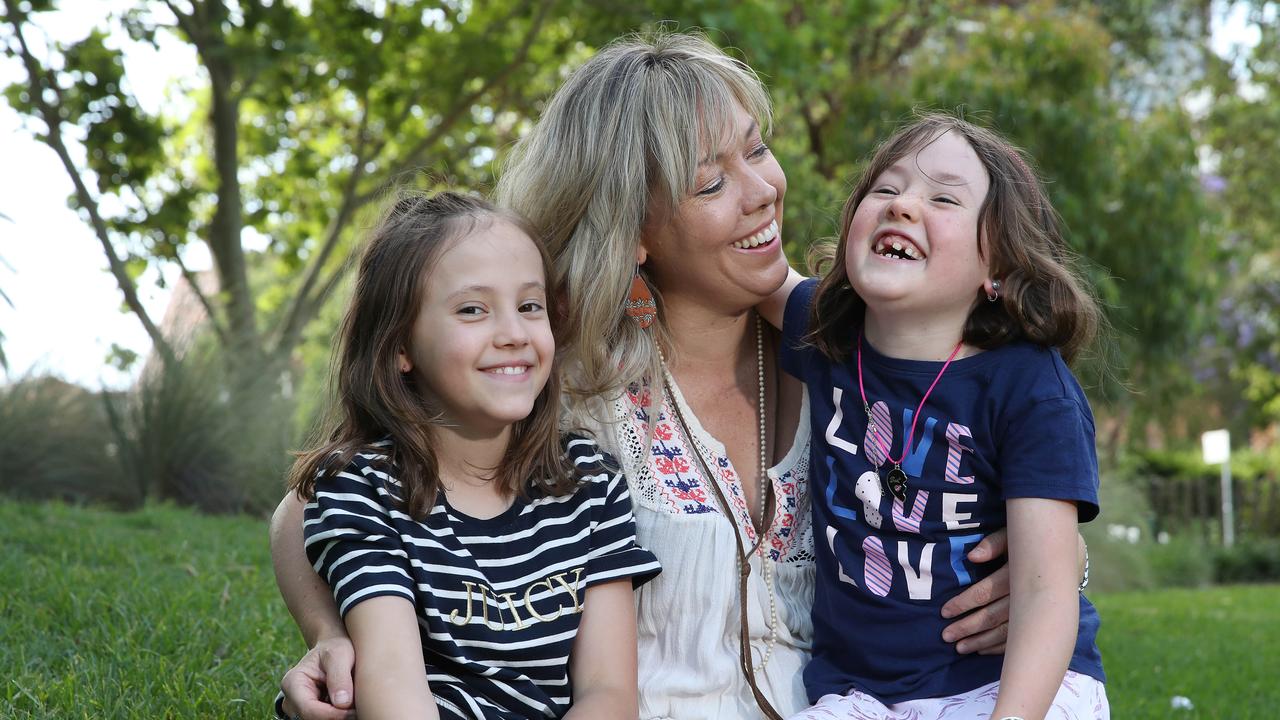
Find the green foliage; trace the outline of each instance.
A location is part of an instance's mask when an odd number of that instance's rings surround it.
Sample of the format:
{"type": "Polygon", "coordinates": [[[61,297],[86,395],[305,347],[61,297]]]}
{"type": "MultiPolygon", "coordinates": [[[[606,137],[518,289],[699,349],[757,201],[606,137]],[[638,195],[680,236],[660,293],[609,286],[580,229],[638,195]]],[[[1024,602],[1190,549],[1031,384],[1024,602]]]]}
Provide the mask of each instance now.
{"type": "Polygon", "coordinates": [[[1117,594],[1090,594],[1103,620],[1098,640],[1108,678],[1107,689],[1112,718],[1164,720],[1175,717],[1190,720],[1260,720],[1273,717],[1280,702],[1280,687],[1271,680],[1271,669],[1280,666],[1280,618],[1274,610],[1280,599],[1280,586],[1268,585],[1189,590],[1146,591],[1117,594]],[[1192,711],[1171,710],[1171,697],[1186,696],[1195,705],[1192,711]]]}
{"type": "Polygon", "coordinates": [[[293,404],[281,396],[275,377],[264,376],[248,381],[229,371],[221,351],[201,343],[179,361],[166,365],[155,364],[145,368],[134,391],[109,403],[112,430],[126,476],[132,480],[138,497],[170,500],[213,512],[263,512],[275,505],[282,493],[282,478],[291,461],[289,450],[296,446],[298,438],[292,422],[293,404]]]}
{"type": "Polygon", "coordinates": [[[1219,548],[1213,557],[1215,579],[1222,583],[1261,582],[1274,582],[1280,580],[1280,539],[1272,538],[1263,539],[1247,538],[1230,549],[1219,548]]]}
{"type": "Polygon", "coordinates": [[[118,506],[135,506],[142,498],[127,481],[116,458],[119,448],[112,441],[102,399],[83,389],[52,377],[25,377],[0,387],[0,494],[11,497],[34,499],[58,499],[76,502],[92,501],[118,506]]]}

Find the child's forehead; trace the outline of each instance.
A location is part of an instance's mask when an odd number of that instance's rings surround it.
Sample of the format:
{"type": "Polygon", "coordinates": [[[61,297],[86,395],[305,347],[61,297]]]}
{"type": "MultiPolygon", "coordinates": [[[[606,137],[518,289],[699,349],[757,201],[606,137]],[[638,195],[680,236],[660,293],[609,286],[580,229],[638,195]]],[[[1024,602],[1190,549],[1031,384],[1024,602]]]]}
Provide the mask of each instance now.
{"type": "Polygon", "coordinates": [[[882,175],[921,175],[934,182],[946,185],[966,185],[988,179],[987,170],[969,141],[960,134],[952,130],[946,130],[939,134],[925,138],[904,149],[900,155],[886,166],[882,175]]]}

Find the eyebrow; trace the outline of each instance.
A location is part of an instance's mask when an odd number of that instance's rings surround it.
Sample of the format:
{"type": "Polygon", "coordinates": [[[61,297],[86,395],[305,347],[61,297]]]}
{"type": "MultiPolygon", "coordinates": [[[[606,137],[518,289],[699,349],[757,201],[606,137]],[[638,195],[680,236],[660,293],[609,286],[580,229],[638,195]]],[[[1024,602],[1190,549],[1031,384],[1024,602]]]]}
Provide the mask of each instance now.
{"type": "MultiPolygon", "coordinates": [[[[705,158],[699,162],[699,167],[710,165],[717,164],[726,153],[723,151],[719,151],[713,156],[705,158]]],[[[758,131],[758,122],[753,118],[747,128],[743,135],[744,142],[758,131]]]]}
{"type": "MultiPolygon", "coordinates": [[[[933,184],[948,187],[959,187],[967,190],[970,184],[969,180],[953,173],[947,172],[942,172],[935,175],[931,175],[921,170],[921,175],[933,184]]],[[[885,170],[884,174],[892,172],[905,173],[910,171],[899,162],[894,164],[885,170]]]]}
{"type": "MultiPolygon", "coordinates": [[[[451,300],[458,296],[476,293],[492,293],[495,289],[490,286],[476,284],[463,287],[447,296],[446,300],[451,300]]],[[[533,289],[545,291],[545,286],[543,282],[537,281],[531,281],[525,283],[520,286],[519,291],[524,292],[533,289]]]]}

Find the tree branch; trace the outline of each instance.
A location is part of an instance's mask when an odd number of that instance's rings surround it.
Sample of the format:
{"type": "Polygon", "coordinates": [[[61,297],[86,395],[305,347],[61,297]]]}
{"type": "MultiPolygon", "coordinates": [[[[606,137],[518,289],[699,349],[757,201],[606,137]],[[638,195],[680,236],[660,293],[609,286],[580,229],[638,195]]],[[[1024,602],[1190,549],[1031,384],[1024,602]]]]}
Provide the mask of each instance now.
{"type": "Polygon", "coordinates": [[[110,270],[124,296],[126,305],[139,319],[157,351],[166,365],[176,362],[176,355],[160,329],[152,320],[138,297],[136,287],[114,247],[106,224],[101,216],[97,202],[86,185],[61,136],[61,120],[62,92],[55,79],[41,65],[31,52],[22,30],[26,18],[18,9],[14,0],[3,0],[18,43],[23,62],[29,76],[28,86],[32,99],[48,129],[45,142],[58,156],[73,183],[78,204],[88,213],[93,230],[102,245],[108,260],[110,270]],[[44,90],[50,90],[56,99],[56,106],[46,99],[44,90]]]}
{"type": "Polygon", "coordinates": [[[511,61],[498,72],[485,80],[481,87],[463,98],[444,116],[439,124],[406,154],[404,160],[388,172],[386,178],[372,190],[357,197],[356,206],[360,207],[380,196],[397,183],[403,174],[422,164],[424,154],[444,136],[452,127],[484,95],[507,80],[514,71],[524,62],[552,4],[551,0],[543,0],[535,17],[519,48],[511,61]]]}
{"type": "Polygon", "coordinates": [[[200,287],[197,276],[186,266],[180,255],[175,253],[175,260],[184,278],[192,289],[195,295],[205,310],[209,322],[223,347],[230,347],[230,334],[218,318],[214,307],[208,297],[200,287]]]}
{"type": "MultiPolygon", "coordinates": [[[[313,308],[317,308],[325,293],[320,293],[313,298],[312,291],[342,234],[358,207],[356,203],[358,183],[364,176],[364,167],[367,161],[366,149],[368,141],[367,129],[370,115],[368,107],[368,89],[366,88],[362,101],[363,113],[356,131],[355,165],[343,188],[341,206],[329,224],[319,251],[309,265],[302,283],[294,296],[274,345],[277,352],[286,348],[300,335],[301,328],[313,313],[313,308]]],[[[345,259],[341,267],[344,272],[349,263],[345,259]]]]}

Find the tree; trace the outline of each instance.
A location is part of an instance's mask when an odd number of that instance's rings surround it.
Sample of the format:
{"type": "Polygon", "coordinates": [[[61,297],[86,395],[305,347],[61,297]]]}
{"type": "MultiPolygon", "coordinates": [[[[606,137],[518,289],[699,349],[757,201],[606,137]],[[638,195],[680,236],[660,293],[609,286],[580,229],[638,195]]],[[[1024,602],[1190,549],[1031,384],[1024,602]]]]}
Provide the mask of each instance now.
{"type": "Polygon", "coordinates": [[[21,59],[28,78],[4,92],[11,105],[29,117],[33,133],[55,151],[76,186],[72,202],[96,235],[128,308],[142,323],[162,358],[171,363],[176,353],[138,299],[136,280],[148,263],[174,264],[191,280],[184,258],[190,244],[204,243],[212,256],[220,292],[200,297],[228,361],[249,376],[282,366],[351,263],[350,247],[358,215],[399,184],[487,186],[489,161],[496,149],[512,143],[539,99],[558,81],[558,70],[583,39],[611,31],[627,13],[591,10],[591,4],[542,0],[471,3],[314,1],[303,4],[257,0],[170,0],[140,3],[78,42],[53,47],[41,58],[29,38],[55,0],[3,0],[4,52],[21,59]],[[167,33],[194,47],[204,78],[185,92],[198,111],[187,117],[146,114],[130,92],[121,57],[112,40],[122,32],[148,43],[167,33]],[[267,249],[251,253],[244,242],[251,234],[261,237],[267,249]],[[75,143],[84,145],[85,162],[76,161],[75,143]]]}

